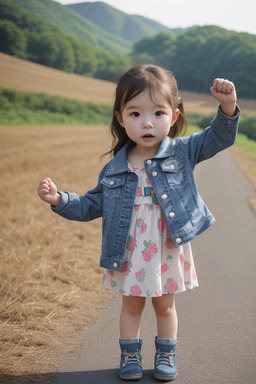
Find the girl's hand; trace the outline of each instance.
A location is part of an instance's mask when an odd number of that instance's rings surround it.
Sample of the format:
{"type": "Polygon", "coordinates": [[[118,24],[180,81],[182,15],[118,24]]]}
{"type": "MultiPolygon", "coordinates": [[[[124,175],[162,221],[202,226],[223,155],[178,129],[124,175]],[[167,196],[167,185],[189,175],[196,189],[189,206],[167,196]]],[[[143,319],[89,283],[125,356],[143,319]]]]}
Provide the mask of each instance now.
{"type": "Polygon", "coordinates": [[[57,193],[57,189],[56,185],[52,182],[50,178],[44,178],[40,183],[38,187],[38,194],[41,199],[46,202],[54,206],[57,206],[59,203],[61,199],[61,196],[57,193]]]}
{"type": "Polygon", "coordinates": [[[222,112],[227,116],[232,117],[234,116],[236,108],[236,103],[237,99],[235,87],[233,83],[228,80],[217,78],[213,81],[213,85],[210,89],[212,94],[215,98],[220,104],[222,112]]]}

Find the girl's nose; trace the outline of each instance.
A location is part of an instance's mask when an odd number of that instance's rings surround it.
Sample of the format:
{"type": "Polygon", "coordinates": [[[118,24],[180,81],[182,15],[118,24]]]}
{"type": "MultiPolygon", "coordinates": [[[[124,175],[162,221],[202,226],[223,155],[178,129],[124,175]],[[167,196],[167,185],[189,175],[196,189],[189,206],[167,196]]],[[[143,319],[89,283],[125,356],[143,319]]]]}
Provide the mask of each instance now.
{"type": "Polygon", "coordinates": [[[150,129],[148,128],[153,128],[153,124],[149,121],[144,123],[143,124],[143,128],[150,129]]]}

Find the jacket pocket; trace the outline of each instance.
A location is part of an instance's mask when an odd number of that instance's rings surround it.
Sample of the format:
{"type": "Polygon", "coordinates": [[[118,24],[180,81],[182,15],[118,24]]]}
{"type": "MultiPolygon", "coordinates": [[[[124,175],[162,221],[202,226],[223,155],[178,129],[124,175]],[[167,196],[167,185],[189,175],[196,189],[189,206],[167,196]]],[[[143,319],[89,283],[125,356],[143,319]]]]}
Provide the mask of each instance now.
{"type": "Polygon", "coordinates": [[[185,179],[184,162],[183,160],[175,159],[167,159],[161,164],[161,168],[164,173],[165,173],[167,180],[168,184],[171,186],[176,186],[181,185],[184,183],[185,179]]]}
{"type": "Polygon", "coordinates": [[[194,226],[197,223],[199,218],[201,218],[201,214],[197,200],[195,194],[191,185],[190,184],[186,184],[183,188],[176,188],[176,190],[181,200],[186,212],[194,226]]]}
{"type": "Polygon", "coordinates": [[[102,187],[102,191],[104,198],[106,198],[108,200],[119,200],[121,197],[123,186],[125,181],[126,180],[122,179],[108,177],[104,177],[101,181],[102,187]]]}

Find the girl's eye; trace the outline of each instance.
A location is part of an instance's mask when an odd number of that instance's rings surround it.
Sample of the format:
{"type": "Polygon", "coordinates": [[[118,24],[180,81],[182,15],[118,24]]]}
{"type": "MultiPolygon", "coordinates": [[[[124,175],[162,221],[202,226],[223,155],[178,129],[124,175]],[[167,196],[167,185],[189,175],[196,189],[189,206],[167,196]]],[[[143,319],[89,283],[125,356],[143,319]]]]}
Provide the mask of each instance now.
{"type": "Polygon", "coordinates": [[[154,115],[158,116],[162,116],[164,113],[162,111],[158,111],[154,113],[156,114],[154,115]]]}
{"type": "Polygon", "coordinates": [[[130,116],[134,117],[138,117],[140,114],[138,112],[134,112],[130,114],[132,115],[130,116]]]}

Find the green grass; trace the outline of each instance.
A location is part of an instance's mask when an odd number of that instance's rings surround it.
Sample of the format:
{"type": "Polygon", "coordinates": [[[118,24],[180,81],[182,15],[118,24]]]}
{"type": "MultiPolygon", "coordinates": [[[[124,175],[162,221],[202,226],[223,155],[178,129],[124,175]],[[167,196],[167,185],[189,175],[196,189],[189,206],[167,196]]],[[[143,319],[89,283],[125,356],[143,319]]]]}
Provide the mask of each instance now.
{"type": "Polygon", "coordinates": [[[66,125],[102,125],[109,124],[110,118],[101,114],[82,115],[72,115],[70,116],[63,113],[52,112],[46,111],[42,111],[38,112],[23,108],[16,108],[15,110],[11,110],[4,112],[0,110],[0,125],[57,125],[61,124],[66,125]]]}
{"type": "Polygon", "coordinates": [[[189,136],[193,134],[194,133],[200,132],[203,130],[200,127],[194,124],[188,124],[188,127],[184,135],[182,136],[189,136]]]}
{"type": "Polygon", "coordinates": [[[48,125],[55,124],[84,125],[92,125],[109,124],[111,117],[111,106],[102,104],[87,103],[54,96],[50,96],[43,94],[35,94],[7,89],[0,89],[0,125],[48,125]]]}
{"type": "MultiPolygon", "coordinates": [[[[42,94],[34,94],[8,89],[0,88],[0,125],[51,125],[57,124],[80,125],[109,125],[111,120],[112,108],[110,105],[100,105],[92,103],[86,103],[59,97],[42,94]]],[[[238,133],[236,143],[240,148],[256,158],[256,141],[248,139],[246,134],[238,133]]],[[[199,120],[202,127],[202,116],[196,115],[189,117],[188,129],[184,135],[188,136],[196,132],[202,131],[199,125],[199,120]]],[[[210,117],[204,121],[206,126],[210,123],[211,119],[210,117]]]]}
{"type": "MultiPolygon", "coordinates": [[[[239,133],[238,132],[236,140],[235,145],[239,146],[240,148],[255,158],[255,162],[256,160],[256,141],[249,139],[248,138],[245,134],[239,133]]],[[[189,127],[188,128],[184,136],[189,136],[194,133],[202,131],[202,130],[199,126],[192,124],[187,126],[189,127]]]]}
{"type": "Polygon", "coordinates": [[[236,141],[236,145],[237,145],[242,149],[254,157],[256,161],[256,141],[248,139],[246,135],[239,133],[238,133],[236,141]]]}

